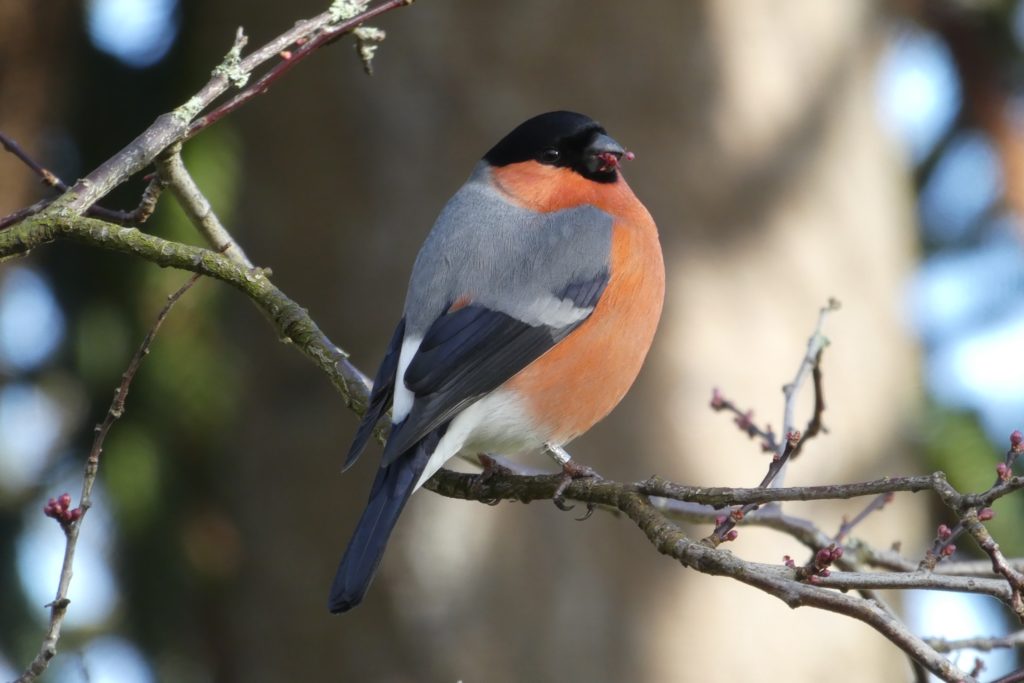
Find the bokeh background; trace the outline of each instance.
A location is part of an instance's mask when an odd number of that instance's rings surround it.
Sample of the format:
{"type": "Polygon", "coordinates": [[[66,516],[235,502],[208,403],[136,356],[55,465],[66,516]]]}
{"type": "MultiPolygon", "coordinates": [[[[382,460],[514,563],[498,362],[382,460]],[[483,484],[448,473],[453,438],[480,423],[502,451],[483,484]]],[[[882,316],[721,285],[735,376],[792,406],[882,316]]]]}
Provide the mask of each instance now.
{"type": "MultiPolygon", "coordinates": [[[[665,317],[646,369],[624,405],[571,449],[607,476],[629,480],[657,474],[694,484],[751,485],[768,465],[756,446],[706,406],[713,386],[778,428],[782,385],[793,375],[820,306],[833,295],[845,306],[829,323],[825,369],[829,435],[813,443],[788,473],[790,483],[823,483],[944,469],[960,488],[986,488],[1010,431],[1024,422],[1024,262],[1022,258],[1024,3],[1010,0],[594,2],[423,0],[378,22],[389,33],[368,79],[347,43],[324,50],[247,107],[186,145],[185,161],[243,247],[371,374],[397,319],[411,262],[435,215],[484,151],[519,121],[542,111],[565,107],[593,115],[638,156],[626,174],[661,226],[669,283],[665,317]]],[[[403,518],[366,604],[340,619],[325,613],[326,589],[374,474],[372,457],[341,478],[338,467],[356,424],[324,378],[276,336],[253,306],[223,284],[204,280],[177,306],[136,380],[126,415],[109,435],[92,512],[82,534],[62,651],[44,679],[57,682],[246,681],[684,681],[909,679],[907,661],[874,631],[840,616],[795,610],[740,584],[692,573],[657,555],[627,521],[600,514],[583,525],[546,504],[487,507],[418,494],[403,518]]],[[[60,530],[40,513],[46,498],[79,489],[83,458],[128,357],[183,274],[75,245],[55,244],[0,267],[0,680],[13,679],[39,646],[63,548],[60,530]]],[[[0,128],[67,181],[83,175],[203,84],[242,24],[256,45],[323,8],[320,2],[137,0],[0,0],[0,128]]],[[[989,602],[912,594],[894,602],[918,634],[934,636],[997,635],[1015,626],[989,602]]],[[[869,541],[920,555],[943,518],[934,501],[904,495],[858,530],[869,541]]],[[[7,154],[0,156],[0,214],[47,195],[30,173],[7,154]]],[[[795,542],[765,530],[743,529],[733,551],[770,562],[805,553],[795,542]]],[[[1024,555],[1019,499],[1000,501],[993,529],[1008,554],[1024,555]]],[[[167,196],[146,230],[195,243],[193,232],[167,196]]],[[[833,530],[857,503],[790,508],[833,530]]],[[[1019,666],[1013,653],[983,654],[990,678],[1019,666]]],[[[131,209],[145,183],[138,179],[103,202],[131,209]]],[[[977,652],[957,658],[969,670],[977,652]]]]}

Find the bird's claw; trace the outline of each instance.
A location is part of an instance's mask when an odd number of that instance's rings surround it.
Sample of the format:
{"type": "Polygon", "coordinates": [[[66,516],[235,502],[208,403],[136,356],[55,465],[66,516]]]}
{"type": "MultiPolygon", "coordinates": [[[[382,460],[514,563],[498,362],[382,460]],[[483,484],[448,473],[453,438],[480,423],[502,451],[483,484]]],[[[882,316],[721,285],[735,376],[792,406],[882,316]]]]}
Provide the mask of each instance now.
{"type": "Polygon", "coordinates": [[[498,474],[508,474],[512,471],[501,465],[493,458],[485,454],[478,454],[478,458],[483,468],[470,485],[470,493],[473,498],[481,502],[490,506],[496,506],[501,500],[501,498],[485,498],[481,497],[486,483],[493,477],[498,474]]]}
{"type": "Polygon", "coordinates": [[[552,498],[553,502],[558,509],[564,512],[572,511],[576,505],[566,503],[564,493],[573,480],[567,477],[563,477],[552,498]]]}
{"type": "MultiPolygon", "coordinates": [[[[563,471],[561,480],[552,497],[553,502],[558,509],[566,512],[574,509],[575,505],[565,503],[565,493],[574,480],[584,478],[591,478],[599,480],[603,478],[596,471],[588,466],[580,464],[571,459],[563,463],[562,467],[563,471]]],[[[588,502],[586,512],[578,521],[589,519],[596,507],[594,503],[588,502]]]]}
{"type": "Polygon", "coordinates": [[[577,517],[576,520],[580,522],[585,521],[591,517],[598,506],[592,502],[588,502],[586,508],[586,512],[581,517],[577,517]]]}

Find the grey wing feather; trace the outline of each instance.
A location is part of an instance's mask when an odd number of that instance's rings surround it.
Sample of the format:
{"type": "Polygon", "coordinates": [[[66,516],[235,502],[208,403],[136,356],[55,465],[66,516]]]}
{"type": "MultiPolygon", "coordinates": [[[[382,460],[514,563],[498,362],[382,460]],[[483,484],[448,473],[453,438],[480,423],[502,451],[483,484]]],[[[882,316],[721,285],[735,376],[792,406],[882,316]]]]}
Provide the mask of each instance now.
{"type": "Polygon", "coordinates": [[[552,296],[567,300],[560,312],[571,317],[572,300],[561,295],[573,283],[590,282],[609,268],[613,217],[591,205],[548,213],[537,213],[512,204],[487,181],[488,168],[482,162],[470,179],[446,205],[416,260],[405,306],[408,335],[421,336],[454,301],[467,296],[475,303],[503,312],[530,324],[558,321],[559,309],[551,310],[552,296]]]}

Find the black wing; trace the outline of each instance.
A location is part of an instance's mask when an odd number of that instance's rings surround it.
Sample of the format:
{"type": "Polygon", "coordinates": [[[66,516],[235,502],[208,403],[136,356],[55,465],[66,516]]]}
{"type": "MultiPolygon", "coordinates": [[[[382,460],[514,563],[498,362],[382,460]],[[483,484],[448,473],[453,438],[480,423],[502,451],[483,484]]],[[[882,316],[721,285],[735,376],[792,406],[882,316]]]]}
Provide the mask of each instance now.
{"type": "Polygon", "coordinates": [[[405,318],[398,323],[384,358],[377,372],[367,407],[343,466],[342,471],[346,470],[356,462],[365,448],[376,425],[392,402],[397,367],[405,330],[405,318]]]}
{"type": "MultiPolygon", "coordinates": [[[[409,416],[394,428],[384,451],[383,465],[389,465],[439,425],[447,421],[462,408],[495,389],[546,352],[581,324],[586,318],[560,328],[529,324],[507,314],[474,303],[440,316],[428,330],[404,375],[405,386],[415,395],[409,416]]],[[[593,278],[568,285],[558,298],[569,299],[579,308],[592,308],[602,295],[610,274],[606,270],[593,278]]]]}

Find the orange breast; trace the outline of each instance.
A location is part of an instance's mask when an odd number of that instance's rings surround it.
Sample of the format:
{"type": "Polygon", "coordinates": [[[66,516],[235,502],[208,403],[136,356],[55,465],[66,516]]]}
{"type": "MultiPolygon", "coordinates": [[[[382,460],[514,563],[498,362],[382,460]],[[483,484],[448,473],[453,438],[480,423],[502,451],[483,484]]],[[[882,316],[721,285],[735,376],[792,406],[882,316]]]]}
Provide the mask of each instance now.
{"type": "Polygon", "coordinates": [[[580,435],[608,414],[618,404],[633,383],[650,347],[662,309],[665,283],[663,259],[655,225],[652,218],[621,177],[616,183],[602,184],[586,180],[571,171],[528,162],[494,170],[496,184],[524,206],[545,212],[590,203],[614,216],[610,280],[592,315],[565,339],[506,383],[506,387],[521,393],[536,424],[549,435],[548,440],[562,444],[580,435]]]}

